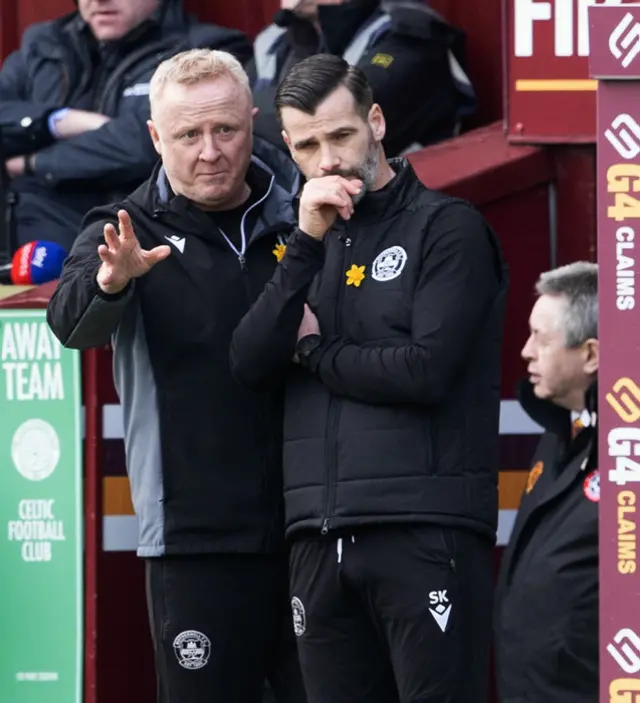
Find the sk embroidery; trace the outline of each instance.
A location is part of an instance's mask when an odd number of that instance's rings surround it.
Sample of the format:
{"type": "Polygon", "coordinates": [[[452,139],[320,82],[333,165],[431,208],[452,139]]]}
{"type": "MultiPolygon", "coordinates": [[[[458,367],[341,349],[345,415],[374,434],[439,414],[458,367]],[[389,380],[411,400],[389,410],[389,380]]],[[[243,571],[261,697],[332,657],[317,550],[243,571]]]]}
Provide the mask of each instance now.
{"type": "Polygon", "coordinates": [[[346,282],[347,286],[352,285],[359,288],[361,284],[365,277],[365,266],[356,266],[354,263],[346,273],[347,282],[346,282]]]}

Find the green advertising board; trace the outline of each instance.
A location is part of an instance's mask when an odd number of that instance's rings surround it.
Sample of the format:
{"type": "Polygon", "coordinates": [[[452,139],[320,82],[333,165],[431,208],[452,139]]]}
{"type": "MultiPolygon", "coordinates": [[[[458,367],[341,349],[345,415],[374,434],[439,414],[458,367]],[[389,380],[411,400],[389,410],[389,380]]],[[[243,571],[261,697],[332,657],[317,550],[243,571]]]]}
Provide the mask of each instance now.
{"type": "Polygon", "coordinates": [[[82,486],[80,358],[78,352],[63,348],[48,328],[43,311],[0,310],[0,703],[82,703],[83,632],[82,619],[83,589],[82,486]]]}

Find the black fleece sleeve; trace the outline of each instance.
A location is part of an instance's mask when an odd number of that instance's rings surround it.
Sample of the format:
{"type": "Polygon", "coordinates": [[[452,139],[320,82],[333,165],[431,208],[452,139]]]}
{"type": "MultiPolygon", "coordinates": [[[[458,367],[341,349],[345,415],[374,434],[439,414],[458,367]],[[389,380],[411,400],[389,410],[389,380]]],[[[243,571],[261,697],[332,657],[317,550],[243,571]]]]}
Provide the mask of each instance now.
{"type": "Polygon", "coordinates": [[[262,294],[240,323],[233,336],[230,353],[231,365],[235,377],[244,385],[255,388],[270,385],[279,380],[291,362],[294,354],[298,331],[310,287],[316,274],[321,270],[324,262],[324,244],[297,229],[289,239],[285,255],[262,294]]]}
{"type": "Polygon", "coordinates": [[[86,218],[83,229],[76,239],[69,255],[65,261],[59,282],[49,302],[47,310],[47,321],[54,334],[64,346],[82,350],[107,344],[116,330],[124,311],[134,292],[135,281],[131,282],[120,294],[108,295],[102,292],[97,283],[96,277],[101,261],[97,253],[98,246],[105,242],[103,233],[104,227],[108,222],[118,227],[117,208],[111,213],[104,208],[93,210],[86,218]]]}

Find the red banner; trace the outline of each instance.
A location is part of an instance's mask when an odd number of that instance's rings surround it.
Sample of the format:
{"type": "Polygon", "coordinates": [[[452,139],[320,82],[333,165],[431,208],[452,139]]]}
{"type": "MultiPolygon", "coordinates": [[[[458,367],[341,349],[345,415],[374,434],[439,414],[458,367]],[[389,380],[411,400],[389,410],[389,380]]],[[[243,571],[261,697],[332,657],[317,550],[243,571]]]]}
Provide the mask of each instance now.
{"type": "Polygon", "coordinates": [[[640,244],[640,44],[640,4],[617,7],[597,6],[590,8],[590,35],[593,46],[590,59],[591,75],[599,80],[597,96],[599,319],[600,358],[599,379],[599,458],[601,489],[599,509],[600,600],[600,703],[640,703],[640,575],[637,562],[637,533],[640,502],[640,301],[636,301],[636,233],[640,244]]]}
{"type": "MultiPolygon", "coordinates": [[[[509,140],[513,142],[542,143],[594,142],[596,131],[596,81],[589,78],[589,65],[590,43],[588,20],[588,10],[597,0],[505,0],[506,16],[504,25],[507,35],[504,42],[507,54],[506,67],[506,109],[509,140]]],[[[630,0],[598,0],[608,5],[619,5],[630,0]]]]}

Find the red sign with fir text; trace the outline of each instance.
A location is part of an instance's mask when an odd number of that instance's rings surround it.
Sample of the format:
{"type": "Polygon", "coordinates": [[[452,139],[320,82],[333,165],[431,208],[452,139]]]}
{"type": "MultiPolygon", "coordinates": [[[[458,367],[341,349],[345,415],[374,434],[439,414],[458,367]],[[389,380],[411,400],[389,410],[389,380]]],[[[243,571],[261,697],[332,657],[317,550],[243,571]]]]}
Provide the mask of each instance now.
{"type": "MultiPolygon", "coordinates": [[[[507,55],[506,66],[506,115],[509,139],[513,142],[544,143],[586,143],[595,141],[596,129],[596,95],[597,83],[589,74],[589,8],[596,0],[506,0],[506,20],[504,24],[507,34],[504,43],[507,55]]],[[[606,5],[621,5],[629,0],[606,0],[606,5]]]]}

